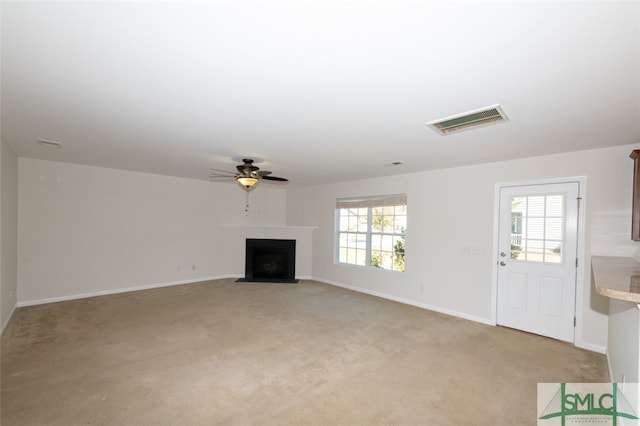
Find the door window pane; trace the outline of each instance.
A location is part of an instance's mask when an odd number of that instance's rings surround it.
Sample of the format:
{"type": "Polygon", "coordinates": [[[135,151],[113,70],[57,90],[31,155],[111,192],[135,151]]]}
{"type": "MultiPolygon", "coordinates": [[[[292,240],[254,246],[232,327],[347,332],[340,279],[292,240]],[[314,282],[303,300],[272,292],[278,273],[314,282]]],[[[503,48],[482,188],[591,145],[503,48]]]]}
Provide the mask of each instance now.
{"type": "Polygon", "coordinates": [[[529,196],[528,199],[527,215],[530,217],[540,217],[544,216],[545,200],[545,196],[529,196]]]}
{"type": "Polygon", "coordinates": [[[545,225],[544,218],[532,218],[530,217],[527,221],[527,226],[525,235],[527,239],[543,239],[545,232],[545,225]]]}
{"type": "Polygon", "coordinates": [[[559,263],[563,262],[563,247],[565,219],[565,194],[551,194],[553,195],[517,196],[511,198],[511,259],[536,262],[559,263]]]}
{"type": "Polygon", "coordinates": [[[562,263],[562,255],[561,257],[562,249],[562,242],[558,241],[559,242],[548,241],[548,246],[546,247],[547,251],[546,252],[545,261],[549,263],[562,263]]]}
{"type": "Polygon", "coordinates": [[[547,197],[546,210],[546,217],[563,217],[564,213],[564,197],[561,195],[553,195],[547,197]]]}

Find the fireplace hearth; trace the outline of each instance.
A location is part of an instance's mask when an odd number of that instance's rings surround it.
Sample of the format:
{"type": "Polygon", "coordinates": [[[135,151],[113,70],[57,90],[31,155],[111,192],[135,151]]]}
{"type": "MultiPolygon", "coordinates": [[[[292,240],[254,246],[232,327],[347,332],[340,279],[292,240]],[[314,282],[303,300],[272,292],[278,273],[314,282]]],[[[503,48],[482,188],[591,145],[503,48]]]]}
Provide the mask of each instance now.
{"type": "Polygon", "coordinates": [[[296,240],[268,239],[246,239],[245,270],[245,277],[237,280],[237,282],[265,282],[288,283],[297,283],[298,281],[295,277],[295,268],[296,240]]]}

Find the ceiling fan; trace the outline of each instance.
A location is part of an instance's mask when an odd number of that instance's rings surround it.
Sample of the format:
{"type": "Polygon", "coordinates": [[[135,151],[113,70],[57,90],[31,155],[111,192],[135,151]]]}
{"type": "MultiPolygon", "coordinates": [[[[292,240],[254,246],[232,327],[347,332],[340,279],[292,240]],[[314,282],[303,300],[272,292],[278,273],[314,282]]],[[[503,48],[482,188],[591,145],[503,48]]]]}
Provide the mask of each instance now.
{"type": "Polygon", "coordinates": [[[261,180],[266,180],[284,182],[288,182],[288,179],[274,176],[271,176],[271,171],[261,171],[258,167],[253,164],[255,160],[246,158],[242,159],[243,164],[236,166],[237,171],[233,172],[211,168],[210,180],[214,181],[219,180],[226,180],[235,179],[238,184],[248,191],[261,180]]]}

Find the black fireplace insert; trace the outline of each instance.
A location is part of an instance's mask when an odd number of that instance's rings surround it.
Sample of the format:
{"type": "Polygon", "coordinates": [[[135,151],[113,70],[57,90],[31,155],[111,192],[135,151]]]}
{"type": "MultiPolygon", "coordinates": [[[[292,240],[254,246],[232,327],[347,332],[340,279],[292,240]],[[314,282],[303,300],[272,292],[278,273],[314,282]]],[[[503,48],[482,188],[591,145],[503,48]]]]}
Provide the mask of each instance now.
{"type": "Polygon", "coordinates": [[[246,239],[245,270],[245,277],[236,281],[240,282],[266,282],[289,283],[297,283],[298,281],[295,277],[296,240],[270,239],[246,239]]]}

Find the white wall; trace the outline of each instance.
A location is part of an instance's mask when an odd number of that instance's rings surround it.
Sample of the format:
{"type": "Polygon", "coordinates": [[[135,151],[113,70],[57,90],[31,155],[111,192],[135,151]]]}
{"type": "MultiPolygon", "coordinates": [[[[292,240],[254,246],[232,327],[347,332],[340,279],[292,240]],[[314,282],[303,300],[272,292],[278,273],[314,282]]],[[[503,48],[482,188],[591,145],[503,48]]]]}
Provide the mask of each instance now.
{"type": "Polygon", "coordinates": [[[636,407],[640,406],[640,393],[638,387],[640,380],[640,312],[635,303],[613,299],[609,299],[609,330],[607,356],[609,367],[610,378],[612,382],[624,383],[621,389],[628,401],[636,407]]]}
{"type": "Polygon", "coordinates": [[[0,331],[4,329],[16,305],[17,273],[17,261],[18,239],[17,229],[18,219],[17,214],[18,192],[18,159],[9,146],[3,143],[0,138],[0,178],[1,182],[0,191],[0,294],[0,331]]]}
{"type": "Polygon", "coordinates": [[[19,196],[18,305],[24,305],[168,284],[228,276],[244,276],[244,266],[239,270],[231,260],[244,257],[244,250],[237,254],[228,249],[237,243],[229,225],[284,225],[286,221],[286,188],[262,183],[249,196],[250,206],[249,213],[245,214],[245,192],[235,184],[210,182],[30,159],[19,158],[19,196]]]}
{"type": "Polygon", "coordinates": [[[590,254],[632,255],[640,246],[630,240],[631,206],[631,192],[633,165],[629,155],[634,145],[517,160],[312,187],[290,187],[288,195],[288,224],[293,225],[313,225],[319,227],[315,233],[313,274],[316,279],[407,302],[482,322],[492,323],[492,299],[494,190],[497,183],[575,176],[587,176],[585,243],[587,256],[583,265],[585,278],[583,300],[582,335],[576,337],[576,342],[587,348],[604,351],[607,343],[607,301],[593,293],[590,278],[590,254]],[[406,272],[399,273],[334,264],[334,219],[335,199],[341,197],[405,193],[408,197],[408,232],[406,242],[406,272]]]}
{"type": "Polygon", "coordinates": [[[610,298],[609,317],[608,356],[611,376],[611,380],[617,382],[640,383],[640,312],[635,303],[610,298]]]}

